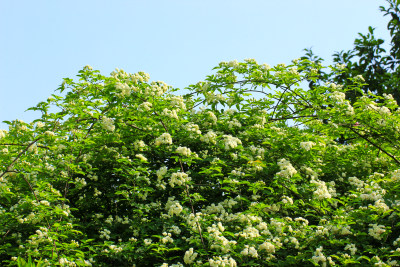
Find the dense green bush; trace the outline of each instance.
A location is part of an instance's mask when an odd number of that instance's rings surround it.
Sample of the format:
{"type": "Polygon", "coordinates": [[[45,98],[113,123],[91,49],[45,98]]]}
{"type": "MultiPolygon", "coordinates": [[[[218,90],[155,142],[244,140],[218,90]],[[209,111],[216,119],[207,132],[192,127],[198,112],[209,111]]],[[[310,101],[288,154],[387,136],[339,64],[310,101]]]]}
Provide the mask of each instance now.
{"type": "MultiPolygon", "coordinates": [[[[30,124],[19,121],[8,122],[10,130],[0,132],[0,261],[2,265],[23,265],[30,260],[39,261],[46,266],[323,266],[339,265],[378,266],[398,265],[399,256],[400,158],[399,141],[400,117],[397,104],[390,95],[379,96],[365,95],[360,88],[364,85],[363,76],[356,76],[343,86],[331,83],[313,86],[313,90],[302,89],[306,80],[314,80],[324,68],[319,64],[306,60],[295,60],[289,65],[282,64],[272,67],[250,59],[243,62],[222,62],[206,80],[188,87],[185,95],[177,96],[178,91],[161,82],[150,82],[146,73],[130,74],[118,69],[107,78],[87,65],[79,74],[80,80],[65,79],[59,90],[64,96],[55,95],[31,109],[41,111],[42,117],[30,124]],[[352,104],[344,97],[348,90],[358,90],[362,96],[352,104]]],[[[327,67],[325,71],[339,74],[345,71],[341,65],[327,67]]]]}

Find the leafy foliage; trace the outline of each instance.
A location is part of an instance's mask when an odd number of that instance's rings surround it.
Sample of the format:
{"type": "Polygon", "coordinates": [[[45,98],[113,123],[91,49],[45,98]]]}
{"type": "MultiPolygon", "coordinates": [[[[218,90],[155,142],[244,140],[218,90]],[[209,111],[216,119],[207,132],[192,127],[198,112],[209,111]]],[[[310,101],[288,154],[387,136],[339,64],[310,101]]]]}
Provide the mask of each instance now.
{"type": "MultiPolygon", "coordinates": [[[[385,94],[392,94],[396,101],[400,102],[400,93],[399,89],[400,85],[400,64],[400,11],[399,7],[400,3],[398,0],[387,0],[388,7],[381,6],[380,8],[385,16],[390,16],[391,18],[387,26],[391,37],[390,46],[390,51],[387,52],[383,47],[384,39],[377,39],[374,34],[374,28],[370,26],[367,34],[359,33],[359,38],[355,39],[353,49],[348,51],[341,51],[334,54],[333,59],[334,62],[347,68],[347,71],[339,74],[326,72],[320,74],[318,83],[333,82],[347,86],[351,84],[350,78],[354,78],[360,75],[365,79],[365,84],[360,88],[366,93],[369,91],[381,96],[385,94]]],[[[347,92],[346,96],[351,102],[355,102],[362,94],[356,90],[351,90],[347,92]]],[[[311,49],[306,50],[305,58],[319,62],[323,62],[323,59],[313,54],[311,49]]]]}
{"type": "Polygon", "coordinates": [[[317,84],[318,74],[327,70],[341,76],[345,70],[332,66],[325,68],[321,64],[305,59],[271,67],[249,59],[244,62],[221,62],[207,80],[188,87],[189,93],[182,96],[176,95],[177,90],[161,82],[150,82],[146,73],[130,74],[118,69],[107,77],[88,66],[79,72],[79,81],[65,79],[58,91],[66,93],[64,97],[55,95],[33,108],[42,112],[42,117],[30,124],[17,120],[8,123],[9,130],[0,132],[0,260],[2,265],[15,266],[25,262],[56,266],[291,266],[399,264],[399,201],[400,157],[399,142],[400,116],[397,103],[391,96],[365,95],[362,89],[365,84],[362,77],[351,78],[347,84],[317,84]],[[362,96],[352,103],[344,98],[348,91],[357,91],[362,96]],[[314,81],[313,90],[302,89],[305,81],[314,81]],[[345,142],[337,142],[340,137],[346,138],[345,142]],[[59,110],[51,113],[51,105],[59,110]]]}

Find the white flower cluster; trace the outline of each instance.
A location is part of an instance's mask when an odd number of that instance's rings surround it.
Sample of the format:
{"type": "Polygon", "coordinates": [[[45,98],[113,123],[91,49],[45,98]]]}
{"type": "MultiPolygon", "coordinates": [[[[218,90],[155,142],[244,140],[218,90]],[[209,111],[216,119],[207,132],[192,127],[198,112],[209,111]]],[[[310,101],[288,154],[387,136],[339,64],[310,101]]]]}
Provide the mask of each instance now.
{"type": "Polygon", "coordinates": [[[222,232],[226,231],[225,230],[225,229],[221,222],[216,223],[218,224],[214,224],[210,227],[206,227],[212,241],[211,248],[224,253],[228,253],[237,242],[233,240],[229,240],[225,237],[223,236],[222,232]]]}
{"type": "Polygon", "coordinates": [[[179,235],[181,233],[181,229],[177,226],[173,225],[174,226],[171,226],[170,230],[171,232],[177,234],[175,235],[179,235]]]}
{"type": "Polygon", "coordinates": [[[206,101],[208,104],[217,103],[220,101],[224,101],[226,98],[221,94],[216,94],[213,92],[204,92],[204,96],[206,101]]]}
{"type": "Polygon", "coordinates": [[[101,120],[101,124],[103,128],[109,131],[114,131],[115,129],[115,127],[112,119],[105,117],[104,115],[101,120]]]}
{"type": "MultiPolygon", "coordinates": [[[[225,211],[224,207],[222,203],[218,203],[218,205],[215,205],[215,203],[212,203],[212,204],[208,206],[204,209],[202,209],[202,213],[203,212],[207,214],[216,214],[225,213],[225,211]]],[[[220,224],[218,224],[218,228],[220,228],[221,230],[220,224]]]]}
{"type": "Polygon", "coordinates": [[[176,185],[180,186],[191,180],[190,176],[189,178],[187,173],[179,172],[177,173],[173,173],[171,176],[169,183],[171,187],[174,187],[176,185]]]}
{"type": "Polygon", "coordinates": [[[108,229],[104,229],[99,231],[100,235],[100,238],[104,238],[108,240],[110,239],[110,235],[111,233],[108,229]]]}
{"type": "Polygon", "coordinates": [[[158,180],[161,180],[165,174],[166,174],[168,170],[166,166],[161,167],[158,171],[157,169],[156,174],[158,178],[158,180]]]}
{"type": "Polygon", "coordinates": [[[226,256],[222,257],[218,256],[219,257],[214,256],[213,259],[209,259],[210,267],[219,267],[223,266],[230,267],[237,267],[237,263],[236,262],[233,258],[226,256]]]}
{"type": "Polygon", "coordinates": [[[190,213],[188,217],[187,215],[186,221],[187,225],[191,227],[191,230],[195,232],[198,231],[198,225],[197,225],[201,219],[202,213],[200,212],[195,213],[197,214],[190,213]]]}
{"type": "Polygon", "coordinates": [[[0,130],[0,139],[5,138],[7,131],[5,130],[0,130]]]}
{"type": "Polygon", "coordinates": [[[344,102],[345,98],[345,93],[337,91],[335,91],[330,94],[331,98],[337,102],[342,103],[340,102],[344,102]]]}
{"type": "Polygon", "coordinates": [[[75,181],[75,186],[78,188],[83,188],[87,184],[84,178],[76,178],[75,181]]]}
{"type": "Polygon", "coordinates": [[[383,96],[387,102],[387,104],[392,105],[397,105],[397,103],[392,94],[389,94],[383,93],[383,96]]]}
{"type": "Polygon", "coordinates": [[[271,69],[270,65],[265,63],[261,65],[261,69],[266,72],[267,71],[271,69]]]}
{"type": "Polygon", "coordinates": [[[261,250],[264,250],[268,252],[266,253],[271,253],[271,254],[275,252],[275,247],[272,243],[268,242],[265,242],[259,246],[260,251],[261,250]]]}
{"type": "Polygon", "coordinates": [[[251,64],[257,64],[257,61],[253,58],[247,58],[243,60],[246,61],[244,62],[251,64]]]}
{"type": "MultiPolygon", "coordinates": [[[[60,266],[71,266],[69,267],[77,266],[77,263],[73,261],[70,261],[66,258],[60,258],[59,261],[60,266]]],[[[79,266],[92,266],[92,264],[87,260],[82,261],[82,259],[79,263],[79,266]]]]}
{"type": "Polygon", "coordinates": [[[242,177],[246,176],[246,173],[239,171],[243,168],[239,168],[239,170],[232,170],[231,173],[232,175],[241,177],[242,175],[242,177]]]}
{"type": "Polygon", "coordinates": [[[164,94],[168,89],[169,87],[166,83],[161,81],[156,81],[158,82],[152,82],[151,84],[151,88],[145,91],[145,95],[156,96],[160,96],[164,94]]]}
{"type": "Polygon", "coordinates": [[[370,224],[371,228],[369,228],[368,233],[371,236],[378,240],[381,240],[382,238],[382,234],[386,232],[385,227],[384,225],[370,224]]]}
{"type": "Polygon", "coordinates": [[[198,254],[194,252],[193,248],[190,248],[189,250],[185,252],[184,258],[184,262],[187,264],[189,264],[193,263],[198,254]]]}
{"type": "Polygon", "coordinates": [[[31,145],[30,145],[27,151],[29,152],[33,152],[34,154],[38,154],[38,148],[36,143],[31,145]]]}
{"type": "Polygon", "coordinates": [[[173,238],[171,236],[173,235],[170,233],[163,232],[163,236],[165,237],[161,238],[161,242],[164,244],[169,243],[167,242],[173,243],[173,238]]]}
{"type": "Polygon", "coordinates": [[[400,245],[400,237],[399,237],[393,242],[393,246],[396,246],[400,245]]]}
{"type": "Polygon", "coordinates": [[[226,65],[229,67],[235,68],[239,66],[239,62],[236,60],[232,60],[234,61],[229,61],[226,65]]]}
{"type": "Polygon", "coordinates": [[[177,153],[183,156],[189,157],[191,155],[191,151],[190,148],[184,147],[179,146],[176,150],[177,153]]]}
{"type": "Polygon", "coordinates": [[[264,158],[265,149],[263,148],[257,147],[253,145],[252,144],[249,148],[249,149],[253,155],[258,156],[256,157],[264,158]]]}
{"type": "Polygon", "coordinates": [[[322,266],[326,266],[326,260],[327,260],[323,253],[322,252],[323,248],[321,245],[320,247],[315,250],[317,251],[315,251],[313,256],[312,259],[313,260],[315,264],[319,264],[320,261],[322,265],[322,266]]]}
{"type": "Polygon", "coordinates": [[[375,102],[373,102],[371,103],[366,105],[366,109],[369,110],[373,110],[379,113],[380,114],[387,114],[387,115],[391,114],[390,108],[389,110],[388,108],[384,106],[378,107],[375,102]]]}
{"type": "Polygon", "coordinates": [[[55,136],[55,133],[51,131],[46,131],[45,134],[49,136],[55,136]]]}
{"type": "Polygon", "coordinates": [[[316,145],[315,143],[311,141],[306,141],[308,142],[302,142],[300,143],[300,147],[305,150],[308,151],[314,146],[316,145]]]}
{"type": "Polygon", "coordinates": [[[244,238],[247,239],[254,239],[260,237],[260,235],[259,230],[255,228],[252,226],[247,226],[244,230],[235,234],[235,236],[239,236],[244,238]]]}
{"type": "Polygon", "coordinates": [[[228,121],[228,128],[231,129],[235,127],[239,128],[243,126],[242,125],[236,118],[234,118],[230,121],[228,121]]]}
{"type": "Polygon", "coordinates": [[[208,111],[207,113],[209,121],[210,119],[212,123],[212,124],[216,124],[217,120],[218,120],[214,113],[212,111],[208,111]]]}
{"type": "Polygon", "coordinates": [[[156,137],[155,144],[157,146],[158,146],[162,144],[172,144],[172,138],[170,134],[168,133],[163,133],[162,135],[157,138],[156,137]]]}
{"type": "Polygon", "coordinates": [[[283,196],[282,199],[282,203],[287,204],[288,203],[292,205],[293,203],[293,199],[287,196],[283,196]]]}
{"type": "Polygon", "coordinates": [[[230,135],[223,135],[224,139],[225,150],[233,149],[237,147],[237,146],[242,144],[241,140],[238,138],[234,137],[230,135]]]}
{"type": "Polygon", "coordinates": [[[145,161],[146,163],[147,159],[145,156],[142,155],[144,154],[137,154],[134,156],[138,158],[142,161],[145,161]]]}
{"type": "Polygon", "coordinates": [[[295,174],[297,173],[296,169],[293,167],[289,161],[283,158],[278,161],[278,163],[277,163],[281,170],[281,171],[277,173],[277,175],[283,177],[287,178],[291,177],[295,174]]]}
{"type": "Polygon", "coordinates": [[[388,211],[389,209],[389,208],[386,204],[383,199],[379,199],[377,200],[376,200],[373,206],[377,209],[377,211],[382,213],[388,211]]]}
{"type": "Polygon", "coordinates": [[[134,146],[135,150],[142,151],[143,151],[146,146],[147,145],[143,142],[145,141],[140,140],[136,140],[138,141],[135,141],[134,146]]]}
{"type": "Polygon", "coordinates": [[[342,70],[346,68],[346,66],[347,65],[338,63],[335,65],[338,70],[342,70]]]}
{"type": "Polygon", "coordinates": [[[191,133],[201,134],[201,130],[200,132],[199,127],[197,124],[191,123],[189,123],[185,125],[184,128],[187,131],[191,133]]]}
{"type": "MultiPolygon", "coordinates": [[[[299,73],[297,69],[298,68],[292,67],[290,69],[289,67],[289,71],[291,74],[298,75],[299,75],[299,73]]],[[[310,71],[313,72],[313,69],[310,71]]],[[[316,68],[315,70],[317,71],[316,68]]]]}
{"type": "Polygon", "coordinates": [[[364,192],[360,195],[360,198],[363,200],[367,200],[376,201],[380,199],[383,199],[383,197],[386,193],[386,190],[382,189],[376,182],[373,181],[369,183],[371,184],[365,185],[365,187],[360,191],[364,192]]]}
{"type": "Polygon", "coordinates": [[[124,83],[117,82],[115,86],[118,91],[119,89],[118,97],[122,97],[129,96],[131,94],[131,90],[132,90],[128,84],[124,83]]]}
{"type": "Polygon", "coordinates": [[[175,96],[171,97],[171,106],[174,107],[184,110],[186,110],[186,106],[184,102],[184,100],[182,96],[175,96]]]}
{"type": "Polygon", "coordinates": [[[161,114],[164,116],[174,119],[178,119],[177,110],[173,109],[174,110],[170,110],[166,108],[164,108],[161,114]]]}
{"type": "Polygon", "coordinates": [[[178,215],[183,211],[183,207],[180,205],[179,201],[173,200],[175,199],[174,197],[170,197],[167,202],[165,208],[168,212],[168,214],[169,216],[178,215]]]}
{"type": "Polygon", "coordinates": [[[103,193],[96,188],[94,188],[94,196],[98,196],[102,194],[103,193]]]}
{"type": "Polygon", "coordinates": [[[111,250],[112,251],[115,253],[119,253],[122,252],[123,249],[122,248],[115,245],[110,245],[109,247],[111,250]]]}
{"type": "Polygon", "coordinates": [[[245,247],[241,252],[241,254],[245,256],[249,256],[255,258],[259,257],[258,256],[258,253],[254,246],[250,247],[249,245],[245,245],[245,247]]]}
{"type": "Polygon", "coordinates": [[[365,81],[364,77],[361,75],[357,75],[356,77],[355,75],[355,80],[361,81],[365,81]]]}
{"type": "Polygon", "coordinates": [[[397,181],[400,180],[400,169],[396,170],[392,172],[392,177],[391,177],[393,181],[397,181]]]}
{"type": "Polygon", "coordinates": [[[40,204],[44,205],[45,206],[50,206],[50,203],[48,201],[44,200],[43,200],[39,202],[41,203],[40,204]]]}
{"type": "Polygon", "coordinates": [[[365,184],[364,181],[361,180],[356,177],[349,177],[348,180],[350,184],[356,187],[358,188],[356,189],[360,189],[363,188],[365,184]]]}
{"type": "Polygon", "coordinates": [[[325,182],[317,179],[313,179],[309,182],[317,186],[316,190],[313,193],[314,197],[319,200],[328,199],[330,199],[332,196],[331,192],[328,189],[325,182]]]}
{"type": "Polygon", "coordinates": [[[230,116],[236,113],[238,111],[233,109],[232,109],[228,109],[224,111],[224,115],[230,115],[230,116]]]}
{"type": "Polygon", "coordinates": [[[149,102],[145,102],[141,103],[138,107],[138,109],[140,112],[149,111],[151,110],[152,104],[149,102]]]}
{"type": "Polygon", "coordinates": [[[216,144],[216,142],[217,134],[211,130],[208,131],[210,132],[208,132],[204,135],[200,137],[200,140],[204,142],[212,144],[216,144]]]}
{"type": "Polygon", "coordinates": [[[351,255],[355,255],[355,254],[357,250],[356,246],[354,245],[356,244],[347,244],[344,249],[347,250],[349,250],[351,255]]]}
{"type": "Polygon", "coordinates": [[[119,69],[117,68],[109,74],[117,80],[125,80],[129,82],[132,82],[136,84],[139,82],[148,82],[150,78],[149,74],[143,72],[133,73],[135,74],[125,72],[123,69],[119,69]]]}

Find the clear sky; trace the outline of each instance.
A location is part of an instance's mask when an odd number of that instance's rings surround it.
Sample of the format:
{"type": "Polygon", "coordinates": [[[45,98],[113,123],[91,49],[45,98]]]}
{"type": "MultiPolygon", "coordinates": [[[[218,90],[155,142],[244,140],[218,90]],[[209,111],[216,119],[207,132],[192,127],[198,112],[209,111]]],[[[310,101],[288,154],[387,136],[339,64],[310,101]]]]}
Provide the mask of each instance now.
{"type": "MultiPolygon", "coordinates": [[[[351,49],[358,32],[366,33],[369,25],[376,28],[376,36],[389,41],[389,35],[386,29],[388,20],[379,9],[379,5],[387,5],[385,0],[165,0],[17,0],[0,0],[0,121],[19,119],[29,122],[37,118],[40,114],[25,110],[48,98],[66,77],[73,78],[83,66],[89,65],[107,75],[117,67],[131,73],[142,71],[149,73],[152,80],[160,80],[180,89],[204,79],[220,61],[241,60],[254,57],[259,63],[275,64],[288,62],[303,55],[303,49],[312,47],[316,53],[330,63],[331,55],[336,51],[351,49]]],[[[6,124],[0,123],[0,129],[7,129],[6,124]]]]}

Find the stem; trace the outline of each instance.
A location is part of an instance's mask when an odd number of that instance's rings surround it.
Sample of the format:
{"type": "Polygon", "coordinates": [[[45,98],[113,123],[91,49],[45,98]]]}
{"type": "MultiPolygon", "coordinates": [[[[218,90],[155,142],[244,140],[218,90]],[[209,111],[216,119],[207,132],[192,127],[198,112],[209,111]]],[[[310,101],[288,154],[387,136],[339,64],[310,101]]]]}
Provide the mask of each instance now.
{"type": "Polygon", "coordinates": [[[15,158],[6,169],[0,176],[0,178],[4,176],[7,172],[10,172],[12,167],[21,156],[34,144],[39,140],[40,140],[41,137],[36,138],[35,140],[28,144],[26,148],[18,154],[15,158]]]}
{"type": "Polygon", "coordinates": [[[398,164],[400,165],[400,161],[396,159],[397,158],[386,151],[381,147],[369,140],[365,135],[361,134],[353,129],[352,127],[346,127],[356,134],[378,149],[380,151],[381,151],[387,155],[391,158],[398,164]]]}
{"type": "MultiPolygon", "coordinates": [[[[209,261],[209,254],[206,248],[202,233],[201,227],[199,223],[199,222],[196,221],[196,224],[198,228],[199,233],[203,247],[207,254],[208,259],[209,261]]],[[[187,183],[186,184],[186,191],[189,201],[193,215],[196,216],[195,213],[194,207],[191,199],[189,191],[189,187],[187,183]]],[[[184,172],[184,171],[181,159],[179,159],[180,167],[181,167],[181,171],[184,172]]]]}

